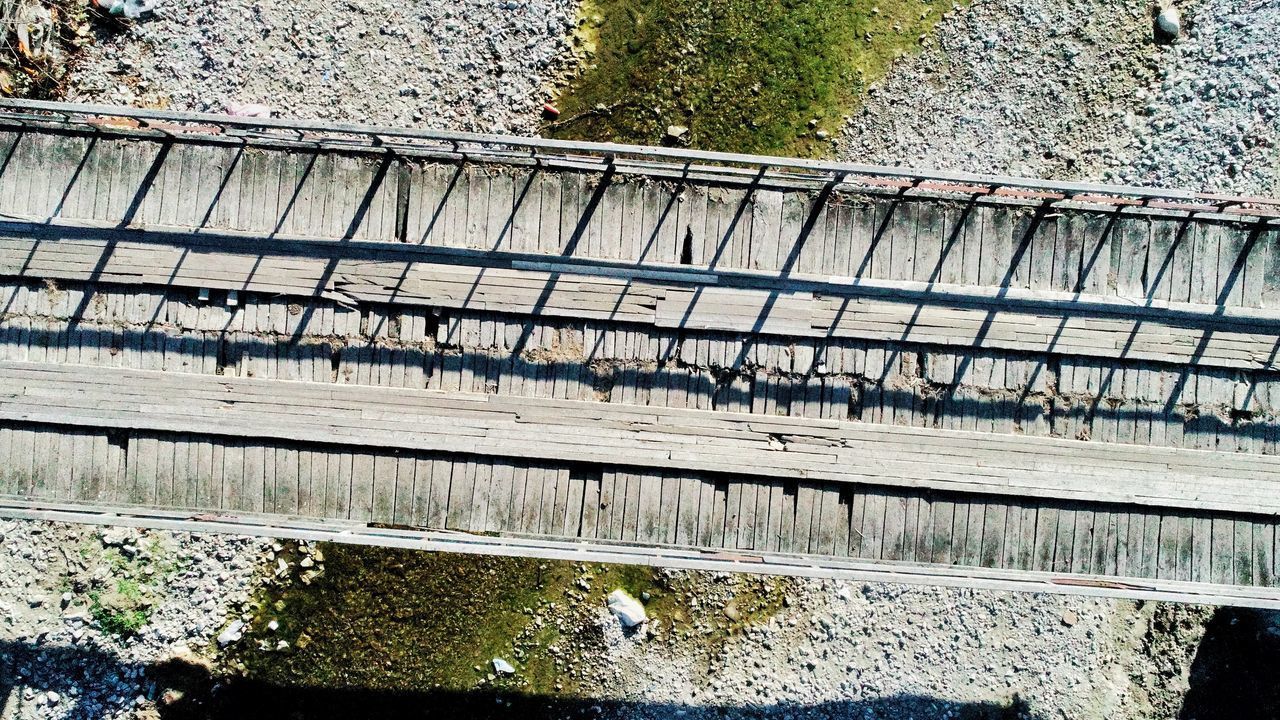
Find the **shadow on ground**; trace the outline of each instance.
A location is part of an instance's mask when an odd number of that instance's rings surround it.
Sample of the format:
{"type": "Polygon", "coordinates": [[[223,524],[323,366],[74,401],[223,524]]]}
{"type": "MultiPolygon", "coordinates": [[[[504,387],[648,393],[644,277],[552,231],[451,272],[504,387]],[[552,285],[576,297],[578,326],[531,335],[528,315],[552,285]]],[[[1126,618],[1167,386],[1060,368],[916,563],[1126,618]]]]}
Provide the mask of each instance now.
{"type": "Polygon", "coordinates": [[[398,692],[282,686],[249,679],[214,677],[207,667],[178,659],[152,665],[131,666],[107,652],[71,646],[35,646],[25,643],[0,643],[0,702],[7,697],[11,706],[4,708],[4,717],[25,717],[15,705],[33,703],[22,699],[22,688],[60,693],[72,719],[83,720],[104,716],[102,705],[87,698],[106,685],[103,679],[140,677],[140,685],[155,697],[165,696],[158,706],[162,720],[210,720],[214,718],[269,718],[283,720],[334,720],[367,717],[517,718],[528,719],[620,717],[625,718],[885,718],[915,717],[919,719],[947,717],[956,720],[1035,718],[1018,698],[1008,703],[958,703],[926,696],[902,695],[864,701],[838,701],[808,705],[786,704],[734,707],[605,701],[588,698],[560,698],[491,691],[445,691],[398,692]]]}
{"type": "MultiPolygon", "coordinates": [[[[346,720],[353,717],[564,718],[825,718],[950,718],[957,720],[1039,718],[1017,697],[1008,703],[957,703],[934,697],[914,695],[820,703],[740,706],[692,706],[539,696],[483,690],[464,692],[441,690],[402,692],[348,688],[291,687],[243,678],[215,677],[206,666],[177,659],[150,665],[132,665],[105,651],[71,646],[37,646],[23,642],[0,642],[0,699],[9,698],[2,716],[16,717],[14,704],[24,704],[22,688],[60,693],[75,720],[99,717],[103,713],[100,701],[112,692],[110,681],[133,678],[156,699],[162,697],[159,716],[164,720],[210,720],[214,718],[268,718],[286,720],[346,720]]],[[[1280,618],[1280,614],[1222,607],[1213,615],[1196,655],[1179,720],[1248,720],[1280,717],[1280,618]]]]}
{"type": "Polygon", "coordinates": [[[1179,716],[1180,720],[1272,720],[1280,717],[1280,613],[1232,608],[1219,608],[1208,624],[1192,665],[1189,689],[1179,716]]]}

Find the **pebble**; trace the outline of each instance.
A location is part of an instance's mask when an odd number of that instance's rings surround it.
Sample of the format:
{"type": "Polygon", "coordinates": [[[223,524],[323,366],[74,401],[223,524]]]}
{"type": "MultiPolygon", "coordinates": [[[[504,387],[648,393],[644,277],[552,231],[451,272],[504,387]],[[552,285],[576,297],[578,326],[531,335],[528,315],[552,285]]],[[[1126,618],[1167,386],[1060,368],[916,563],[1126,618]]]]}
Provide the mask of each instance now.
{"type": "Polygon", "coordinates": [[[1156,26],[1166,39],[1176,39],[1181,33],[1182,22],[1180,13],[1176,7],[1171,5],[1162,9],[1157,16],[1156,22],[1156,26]]]}

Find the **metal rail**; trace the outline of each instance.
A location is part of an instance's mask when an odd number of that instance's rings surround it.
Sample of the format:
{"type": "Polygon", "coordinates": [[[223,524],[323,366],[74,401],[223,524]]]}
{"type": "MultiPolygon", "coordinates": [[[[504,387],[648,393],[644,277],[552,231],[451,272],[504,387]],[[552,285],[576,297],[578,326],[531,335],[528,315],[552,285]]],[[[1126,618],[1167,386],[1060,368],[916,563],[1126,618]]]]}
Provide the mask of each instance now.
{"type": "Polygon", "coordinates": [[[694,168],[700,164],[728,170],[750,177],[772,174],[837,184],[859,180],[867,184],[893,188],[933,190],[980,196],[987,195],[1151,207],[1199,212],[1219,212],[1280,217],[1280,199],[1233,196],[1181,190],[1049,180],[966,173],[673,148],[539,138],[280,118],[248,118],[216,114],[0,98],[0,120],[11,126],[60,127],[83,131],[130,128],[170,137],[196,140],[203,135],[247,139],[259,138],[303,142],[333,142],[352,147],[385,150],[437,150],[463,155],[503,156],[536,161],[551,158],[586,161],[604,168],[624,160],[634,166],[655,165],[694,168]]]}

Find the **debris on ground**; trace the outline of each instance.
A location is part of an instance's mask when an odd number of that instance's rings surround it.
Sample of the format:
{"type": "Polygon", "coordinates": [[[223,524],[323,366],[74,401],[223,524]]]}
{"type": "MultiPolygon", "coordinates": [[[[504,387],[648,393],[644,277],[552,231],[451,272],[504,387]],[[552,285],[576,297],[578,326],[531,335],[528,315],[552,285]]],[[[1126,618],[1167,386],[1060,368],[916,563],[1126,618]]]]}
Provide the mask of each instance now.
{"type": "Polygon", "coordinates": [[[4,42],[0,44],[0,95],[60,100],[64,94],[66,81],[82,48],[90,42],[91,31],[87,11],[90,7],[81,0],[0,0],[0,27],[4,42]]]}
{"type": "Polygon", "coordinates": [[[609,594],[607,602],[609,610],[619,621],[624,628],[632,628],[646,622],[647,618],[644,606],[637,600],[624,590],[617,589],[609,594]]]}
{"type": "Polygon", "coordinates": [[[268,118],[272,116],[272,111],[270,107],[263,104],[255,103],[248,103],[228,102],[225,107],[227,114],[238,117],[261,118],[268,118]]]}
{"type": "Polygon", "coordinates": [[[236,619],[224,630],[218,635],[217,640],[219,647],[224,647],[238,641],[242,638],[245,624],[242,620],[236,619]]]}
{"type": "Polygon", "coordinates": [[[46,60],[57,61],[59,53],[55,42],[54,9],[30,2],[21,6],[16,14],[15,31],[17,39],[17,48],[20,55],[28,61],[36,62],[46,60]]]}
{"type": "Polygon", "coordinates": [[[668,144],[673,144],[685,142],[689,134],[689,127],[681,125],[668,125],[664,138],[664,142],[668,144]]]}
{"type": "Polygon", "coordinates": [[[132,20],[148,18],[154,14],[158,4],[157,0],[91,0],[92,4],[100,10],[112,16],[121,16],[132,20]]]}

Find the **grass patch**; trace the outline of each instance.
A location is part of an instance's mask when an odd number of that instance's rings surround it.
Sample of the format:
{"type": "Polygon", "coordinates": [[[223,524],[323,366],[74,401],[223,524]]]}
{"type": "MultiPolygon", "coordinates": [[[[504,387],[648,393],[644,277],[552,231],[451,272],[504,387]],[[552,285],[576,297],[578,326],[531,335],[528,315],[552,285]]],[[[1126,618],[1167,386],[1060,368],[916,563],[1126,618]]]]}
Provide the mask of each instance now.
{"type": "Polygon", "coordinates": [[[141,588],[137,581],[125,577],[117,580],[113,591],[107,592],[94,590],[87,593],[90,601],[89,611],[95,622],[104,632],[122,637],[134,634],[148,621],[150,613],[141,588]]]}
{"type": "Polygon", "coordinates": [[[883,75],[894,58],[916,49],[951,3],[902,0],[590,0],[583,5],[580,29],[575,36],[584,67],[558,98],[563,118],[549,127],[550,134],[560,138],[657,144],[662,141],[669,125],[687,126],[689,145],[708,150],[818,156],[827,153],[830,143],[818,139],[819,130],[835,135],[868,87],[883,75]]]}
{"type": "Polygon", "coordinates": [[[174,578],[183,566],[168,546],[159,540],[143,536],[122,546],[103,547],[97,536],[83,541],[76,552],[86,565],[107,569],[107,577],[87,582],[75,581],[70,574],[64,576],[60,583],[61,590],[80,596],[74,602],[85,604],[93,620],[104,632],[122,637],[134,634],[148,622],[157,591],[174,578]]]}

